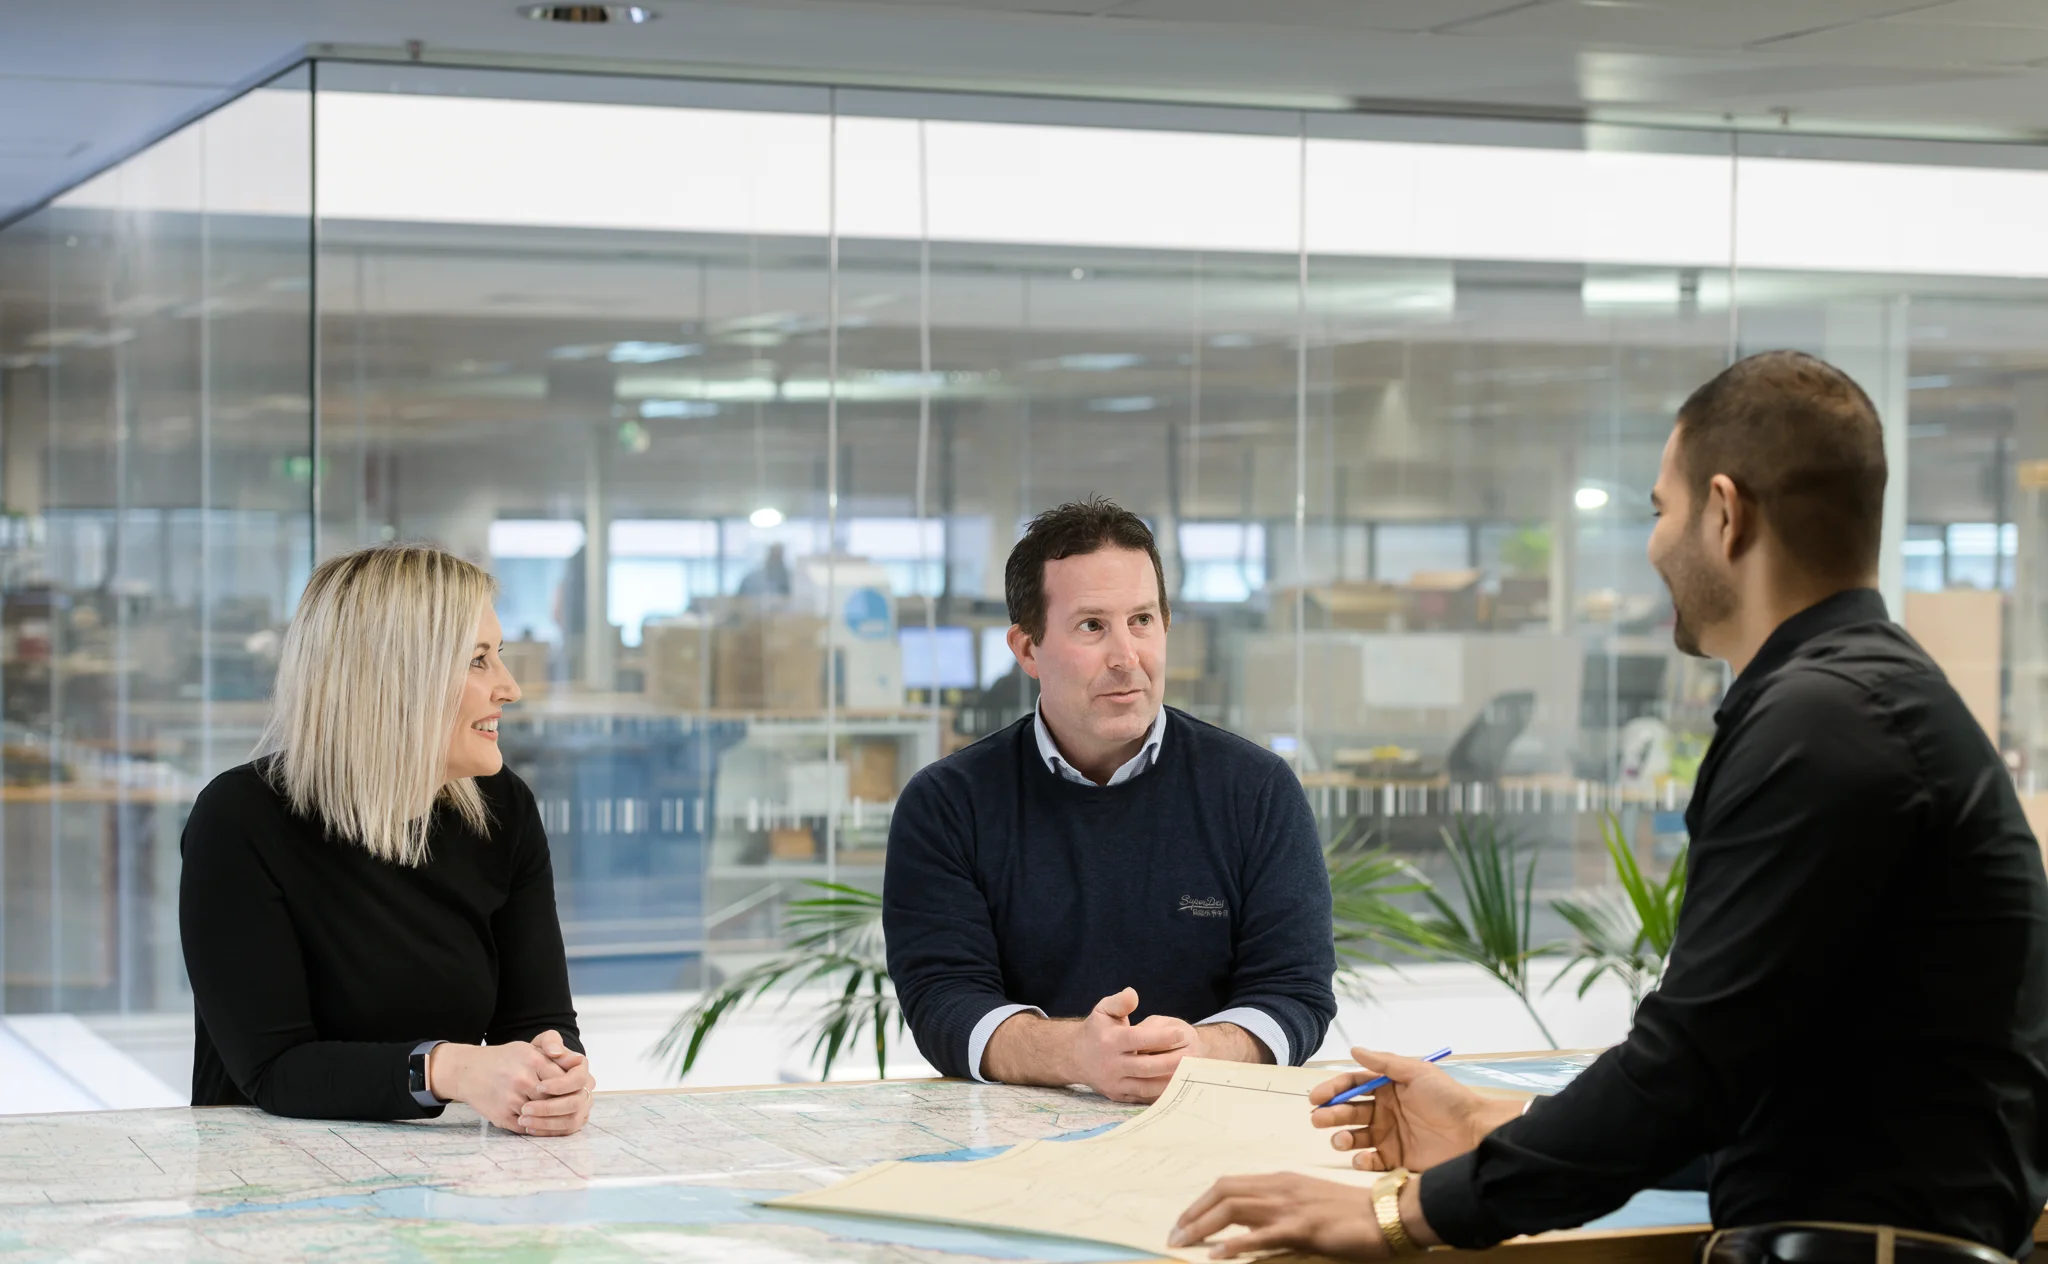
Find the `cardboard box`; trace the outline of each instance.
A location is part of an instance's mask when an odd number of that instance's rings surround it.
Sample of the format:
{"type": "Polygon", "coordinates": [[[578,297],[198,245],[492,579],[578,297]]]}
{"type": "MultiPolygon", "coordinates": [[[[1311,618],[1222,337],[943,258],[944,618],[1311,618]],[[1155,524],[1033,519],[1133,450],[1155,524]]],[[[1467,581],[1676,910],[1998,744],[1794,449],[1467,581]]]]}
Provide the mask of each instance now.
{"type": "Polygon", "coordinates": [[[897,796],[899,748],[895,738],[854,738],[847,745],[848,784],[846,789],[850,799],[858,799],[868,803],[892,802],[897,796]]]}
{"type": "Polygon", "coordinates": [[[789,861],[805,861],[817,859],[819,851],[816,836],[809,826],[789,828],[780,828],[770,831],[768,851],[771,859],[789,861]]]}
{"type": "MultiPolygon", "coordinates": [[[[1293,630],[1296,592],[1301,592],[1304,629],[1372,631],[1401,630],[1405,602],[1401,591],[1388,584],[1373,582],[1341,582],[1298,589],[1286,588],[1275,590],[1271,604],[1271,629],[1277,631],[1293,630]]],[[[1169,641],[1170,662],[1174,652],[1169,641]]]]}
{"type": "Polygon", "coordinates": [[[523,694],[530,697],[543,693],[548,689],[550,645],[546,642],[525,638],[505,643],[501,652],[502,660],[523,694]]]}
{"type": "Polygon", "coordinates": [[[642,629],[642,655],[646,694],[660,705],[686,710],[701,710],[710,705],[713,632],[707,620],[687,616],[647,620],[642,629]]]}
{"type": "Polygon", "coordinates": [[[1457,631],[1475,629],[1479,622],[1479,588],[1482,572],[1475,570],[1416,572],[1401,589],[1405,628],[1409,631],[1457,631]]]}
{"type": "Polygon", "coordinates": [[[2000,742],[2003,593],[1993,590],[1956,589],[1939,592],[1906,592],[1902,620],[1905,628],[1939,666],[1994,745],[2000,742]]]}
{"type": "Polygon", "coordinates": [[[764,619],[751,619],[718,628],[714,637],[714,705],[721,709],[823,711],[825,700],[824,620],[814,616],[783,614],[764,619]]]}
{"type": "Polygon", "coordinates": [[[1488,622],[1497,630],[1512,631],[1528,625],[1547,625],[1550,617],[1549,582],[1545,577],[1503,577],[1488,622]]]}

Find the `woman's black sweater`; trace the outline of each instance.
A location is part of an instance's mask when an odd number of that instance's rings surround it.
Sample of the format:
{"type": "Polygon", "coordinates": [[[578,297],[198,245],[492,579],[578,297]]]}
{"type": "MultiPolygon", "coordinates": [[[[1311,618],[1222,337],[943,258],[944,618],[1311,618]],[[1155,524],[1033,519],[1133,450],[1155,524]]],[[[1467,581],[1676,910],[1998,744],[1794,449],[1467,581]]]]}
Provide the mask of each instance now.
{"type": "Polygon", "coordinates": [[[497,1044],[556,1030],[570,1047],[581,1050],[556,909],[548,847],[533,794],[509,769],[478,780],[492,827],[481,837],[446,805],[436,807],[427,862],[411,868],[379,860],[359,845],[330,838],[320,824],[295,814],[254,763],[223,772],[199,794],[183,832],[180,931],[195,1002],[194,1105],[253,1104],[279,1116],[382,1120],[436,1116],[441,1108],[422,1106],[407,1089],[408,1055],[424,1039],[497,1044]]]}

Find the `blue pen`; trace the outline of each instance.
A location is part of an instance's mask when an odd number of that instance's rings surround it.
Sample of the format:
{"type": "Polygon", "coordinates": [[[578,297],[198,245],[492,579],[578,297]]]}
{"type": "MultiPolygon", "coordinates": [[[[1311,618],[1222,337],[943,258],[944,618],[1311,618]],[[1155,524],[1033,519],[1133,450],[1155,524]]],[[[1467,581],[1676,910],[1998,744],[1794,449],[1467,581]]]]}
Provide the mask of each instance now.
{"type": "MultiPolygon", "coordinates": [[[[1382,1075],[1338,1094],[1323,1105],[1332,1106],[1343,1104],[1391,1083],[1391,1077],[1382,1075]]],[[[1423,1061],[1434,1063],[1439,1062],[1451,1055],[1452,1050],[1447,1047],[1426,1056],[1423,1061]]]]}

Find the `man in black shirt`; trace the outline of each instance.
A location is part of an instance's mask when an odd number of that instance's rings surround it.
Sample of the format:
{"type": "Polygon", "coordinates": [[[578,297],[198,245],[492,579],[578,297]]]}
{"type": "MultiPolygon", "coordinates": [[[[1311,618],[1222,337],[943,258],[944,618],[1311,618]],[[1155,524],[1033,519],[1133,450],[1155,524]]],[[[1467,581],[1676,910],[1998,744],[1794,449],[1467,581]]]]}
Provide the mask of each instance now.
{"type": "MultiPolygon", "coordinates": [[[[1801,353],[1771,352],[1740,361],[1695,393],[1681,409],[1657,479],[1650,557],[1672,591],[1680,649],[1725,659],[1735,671],[1689,806],[1689,885],[1663,983],[1642,1002],[1630,1034],[1563,1091],[1526,1109],[1479,1098],[1430,1065],[1358,1051],[1361,1062],[1395,1080],[1375,1098],[1315,1112],[1361,1169],[1387,1171],[1375,1194],[1289,1176],[1223,1181],[1183,1216],[1178,1238],[1197,1242],[1233,1222],[1254,1227],[1225,1251],[1287,1245],[1371,1259],[1405,1243],[1475,1247],[1596,1218],[1702,1153],[1710,1156],[1712,1219],[1720,1227],[1798,1220],[1883,1224],[1962,1237],[2009,1253],[2027,1251],[2048,1187],[2048,880],[2003,762],[1938,668],[1887,615],[1875,582],[1886,471],[1879,423],[1867,396],[1840,371],[1801,353]]],[[[1311,1094],[1320,1103],[1371,1072],[1346,1075],[1311,1094]]]]}

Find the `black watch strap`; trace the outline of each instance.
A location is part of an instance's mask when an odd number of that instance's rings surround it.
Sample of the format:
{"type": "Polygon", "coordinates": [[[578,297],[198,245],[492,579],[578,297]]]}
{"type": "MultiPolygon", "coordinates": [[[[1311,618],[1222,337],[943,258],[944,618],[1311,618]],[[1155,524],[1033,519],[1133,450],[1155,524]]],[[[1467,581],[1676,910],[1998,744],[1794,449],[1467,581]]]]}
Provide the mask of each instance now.
{"type": "Polygon", "coordinates": [[[431,1050],[446,1041],[438,1040],[428,1040],[422,1042],[411,1051],[408,1060],[408,1089],[414,1099],[423,1107],[434,1108],[446,1104],[429,1091],[427,1085],[427,1057],[431,1050]]]}

